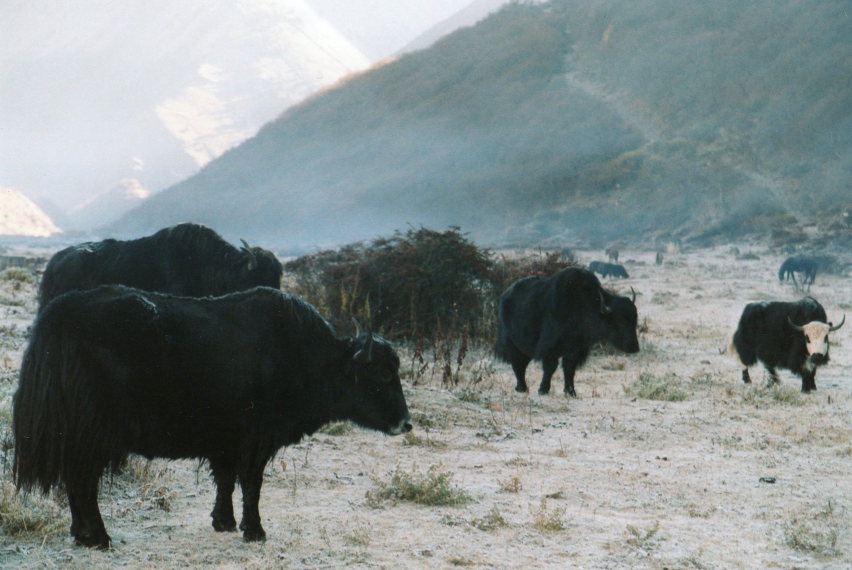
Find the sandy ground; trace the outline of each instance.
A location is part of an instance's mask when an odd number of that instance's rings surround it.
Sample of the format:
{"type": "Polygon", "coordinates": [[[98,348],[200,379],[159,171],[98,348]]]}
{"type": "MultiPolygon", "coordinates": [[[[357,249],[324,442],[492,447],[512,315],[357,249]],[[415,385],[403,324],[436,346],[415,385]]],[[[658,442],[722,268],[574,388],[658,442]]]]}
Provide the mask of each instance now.
{"type": "MultiPolygon", "coordinates": [[[[282,451],[267,469],[260,509],[269,540],[261,544],[243,544],[240,535],[215,533],[209,524],[214,492],[205,468],[194,462],[134,461],[131,473],[103,482],[101,507],[116,548],[106,553],[75,547],[68,533],[68,511],[52,500],[4,498],[4,511],[39,512],[51,531],[0,533],[0,566],[28,568],[197,567],[220,568],[770,568],[852,568],[852,325],[833,334],[832,362],[817,372],[817,393],[800,395],[800,379],[783,371],[781,389],[768,389],[762,368],[752,368],[755,386],[743,385],[737,363],[721,351],[746,301],[795,299],[802,295],[775,277],[781,258],[756,247],[757,260],[737,261],[724,248],[668,256],[662,268],[654,265],[652,252],[621,252],[631,279],[605,283],[623,292],[635,287],[642,329],[640,354],[632,356],[599,350],[576,376],[578,399],[563,397],[561,372],[557,372],[551,396],[517,395],[509,366],[491,362],[486,351],[468,355],[459,386],[447,388],[428,374],[414,386],[410,373],[404,383],[416,426],[412,436],[394,438],[358,429],[318,434],[282,451]],[[470,499],[457,507],[378,499],[378,492],[393,486],[392,474],[418,478],[441,477],[470,499]],[[638,392],[640,385],[658,382],[679,392],[652,400],[638,392]]],[[[9,406],[26,330],[34,308],[32,285],[13,292],[5,282],[0,295],[2,434],[8,440],[9,406]]],[[[852,287],[846,278],[820,275],[811,290],[836,323],[844,312],[852,320],[852,287]]],[[[536,386],[541,373],[537,365],[530,367],[530,386],[536,386]]],[[[601,257],[601,252],[580,252],[582,262],[601,257]]],[[[8,458],[1,478],[9,496],[8,458]]]]}

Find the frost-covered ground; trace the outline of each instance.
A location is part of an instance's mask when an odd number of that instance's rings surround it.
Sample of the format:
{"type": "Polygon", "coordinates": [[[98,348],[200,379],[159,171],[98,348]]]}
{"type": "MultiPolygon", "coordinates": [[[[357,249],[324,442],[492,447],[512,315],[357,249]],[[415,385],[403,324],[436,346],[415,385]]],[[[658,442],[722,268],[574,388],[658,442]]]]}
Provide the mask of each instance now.
{"type": "MultiPolygon", "coordinates": [[[[798,378],[784,371],[779,389],[767,389],[765,373],[755,367],[753,387],[741,384],[738,364],[722,350],[745,302],[794,299],[801,296],[775,277],[780,258],[756,248],[757,260],[737,261],[724,248],[669,256],[662,268],[653,265],[653,252],[621,252],[632,278],[607,284],[623,292],[635,287],[640,316],[642,353],[632,356],[599,350],[576,376],[578,400],[563,397],[559,372],[550,397],[516,395],[509,366],[487,363],[487,352],[467,355],[459,386],[448,388],[426,375],[417,385],[404,381],[416,428],[410,436],[393,438],[345,426],[316,435],[280,453],[267,469],[260,508],[269,540],[262,544],[244,544],[239,535],[214,533],[209,522],[214,493],[206,471],[194,462],[133,461],[129,473],[104,482],[100,505],[116,548],[106,553],[77,548],[68,534],[68,510],[52,499],[17,501],[11,493],[8,457],[4,464],[0,567],[40,567],[387,568],[852,568],[852,324],[833,334],[832,362],[817,373],[818,392],[802,396],[798,378]],[[409,481],[437,489],[436,500],[467,495],[468,501],[452,507],[381,498],[409,481]]],[[[34,284],[0,281],[1,434],[8,443],[10,401],[26,329],[34,311],[34,284]]],[[[846,278],[820,275],[811,291],[836,323],[844,312],[852,319],[852,287],[846,278]]],[[[538,385],[539,368],[530,367],[530,386],[538,385]]],[[[580,252],[585,263],[601,252],[580,252]]]]}

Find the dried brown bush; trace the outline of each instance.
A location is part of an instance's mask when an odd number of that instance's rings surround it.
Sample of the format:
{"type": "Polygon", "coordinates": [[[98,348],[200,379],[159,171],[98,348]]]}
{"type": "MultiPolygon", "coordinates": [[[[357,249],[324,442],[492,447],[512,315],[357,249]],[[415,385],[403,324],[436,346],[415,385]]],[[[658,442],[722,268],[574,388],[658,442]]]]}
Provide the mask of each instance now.
{"type": "MultiPolygon", "coordinates": [[[[469,241],[457,226],[441,232],[421,227],[368,243],[357,243],[300,257],[285,264],[285,270],[291,274],[292,290],[316,306],[336,325],[347,327],[353,317],[390,338],[421,343],[424,338],[429,340],[426,345],[445,352],[457,348],[461,354],[469,339],[490,343],[495,329],[497,300],[501,292],[516,279],[532,275],[549,275],[569,264],[560,260],[559,252],[543,253],[517,258],[499,257],[469,241]]],[[[454,359],[448,356],[443,359],[449,369],[454,359]]]]}

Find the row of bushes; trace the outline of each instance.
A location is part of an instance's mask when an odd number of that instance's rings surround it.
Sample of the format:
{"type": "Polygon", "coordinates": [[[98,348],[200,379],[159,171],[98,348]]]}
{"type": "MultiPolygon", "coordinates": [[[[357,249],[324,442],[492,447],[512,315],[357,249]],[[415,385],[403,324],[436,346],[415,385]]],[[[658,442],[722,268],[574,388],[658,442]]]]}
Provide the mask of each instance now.
{"type": "Polygon", "coordinates": [[[499,256],[474,244],[455,226],[443,232],[422,228],[395,233],[392,237],[377,239],[369,243],[359,243],[300,257],[284,265],[291,278],[290,289],[316,306],[336,325],[348,326],[353,318],[390,338],[411,341],[445,336],[449,331],[489,342],[494,332],[497,300],[501,292],[518,278],[533,275],[549,275],[571,263],[560,259],[560,252],[540,253],[517,257],[499,256]]]}

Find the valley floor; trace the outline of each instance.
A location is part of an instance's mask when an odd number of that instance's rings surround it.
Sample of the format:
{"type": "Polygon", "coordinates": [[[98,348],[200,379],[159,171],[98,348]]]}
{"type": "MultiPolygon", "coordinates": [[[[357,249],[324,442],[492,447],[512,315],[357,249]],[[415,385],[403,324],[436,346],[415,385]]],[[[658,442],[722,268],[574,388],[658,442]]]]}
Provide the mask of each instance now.
{"type": "MultiPolygon", "coordinates": [[[[404,385],[416,428],[409,436],[393,438],[347,426],[325,430],[280,453],[267,469],[260,507],[268,538],[264,544],[244,544],[239,534],[214,533],[209,516],[215,494],[206,469],[193,462],[133,461],[127,474],[103,482],[101,507],[116,547],[107,553],[77,548],[68,534],[68,510],[52,499],[15,499],[7,459],[4,464],[0,518],[0,566],[26,568],[202,567],[211,568],[695,568],[850,568],[852,558],[852,325],[833,333],[831,362],[817,373],[818,392],[802,395],[798,378],[784,371],[780,388],[767,388],[763,370],[753,367],[754,386],[741,383],[739,365],[724,350],[745,302],[795,299],[802,295],[776,279],[780,258],[755,247],[756,260],[738,261],[724,248],[669,255],[663,267],[654,266],[654,252],[621,252],[631,279],[604,283],[624,293],[636,289],[643,351],[633,356],[598,350],[576,376],[578,399],[564,398],[560,371],[550,396],[516,394],[509,365],[491,361],[486,349],[467,355],[458,386],[444,386],[428,371],[414,383],[410,354],[401,351],[407,374],[404,385]],[[388,499],[405,480],[440,488],[437,497],[467,499],[454,507],[388,499]],[[28,530],[13,525],[15,520],[30,520],[28,530]]],[[[10,406],[26,330],[34,311],[34,284],[0,283],[0,431],[8,454],[10,406]]],[[[811,291],[836,323],[844,312],[852,320],[852,285],[847,278],[820,275],[811,291]]],[[[527,374],[531,388],[537,385],[541,370],[534,364],[527,374]]],[[[580,252],[583,263],[600,258],[601,252],[580,252]]]]}

